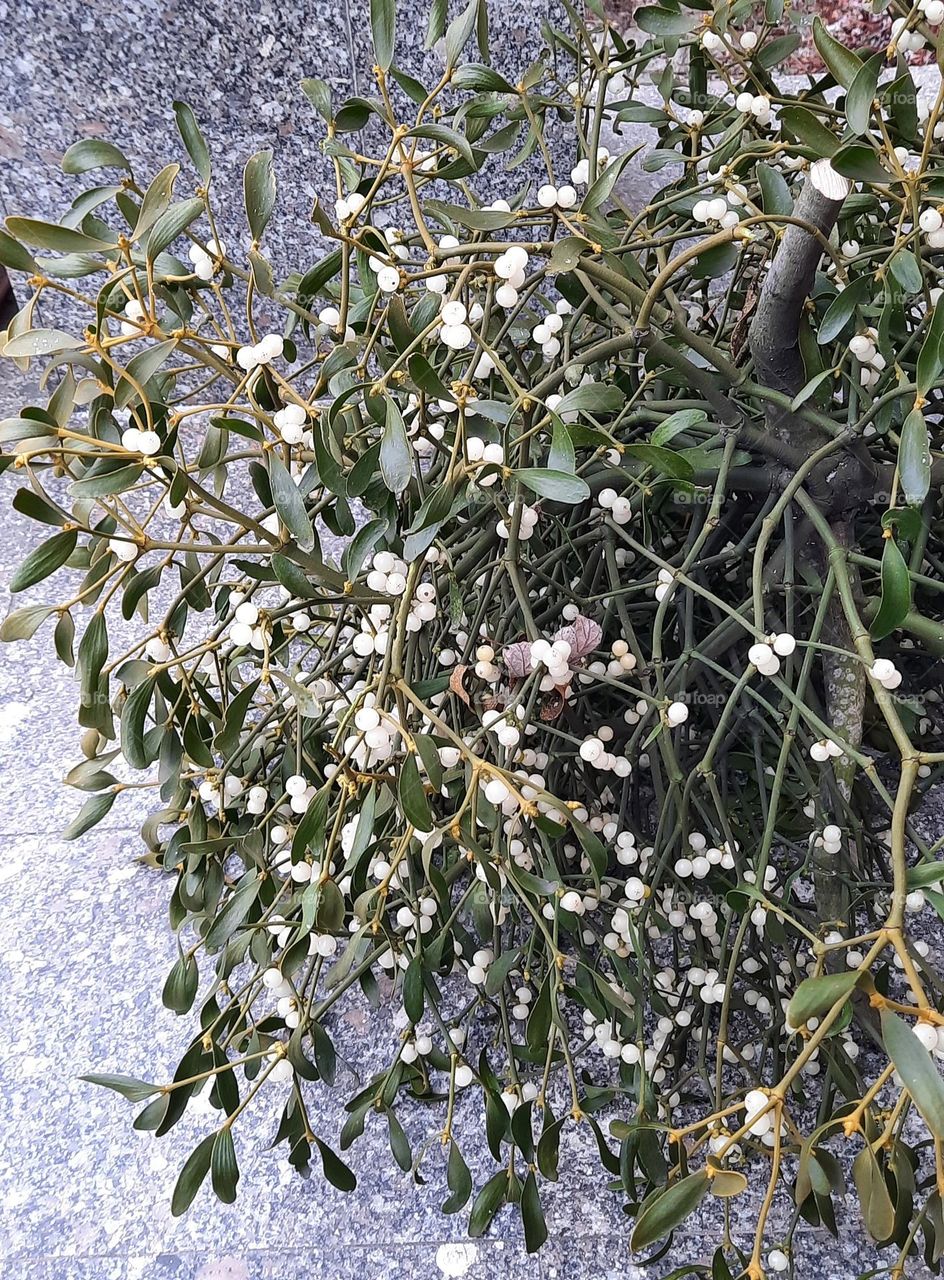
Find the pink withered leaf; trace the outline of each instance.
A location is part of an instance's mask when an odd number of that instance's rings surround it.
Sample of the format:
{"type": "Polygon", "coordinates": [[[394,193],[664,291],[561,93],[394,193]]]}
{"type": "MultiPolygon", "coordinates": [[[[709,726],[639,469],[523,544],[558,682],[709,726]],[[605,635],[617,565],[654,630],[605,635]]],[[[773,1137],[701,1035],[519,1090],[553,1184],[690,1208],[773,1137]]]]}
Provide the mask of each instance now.
{"type": "Polygon", "coordinates": [[[596,621],[579,614],[573,622],[563,627],[554,635],[553,640],[562,640],[568,642],[571,646],[571,662],[585,657],[599,647],[603,635],[601,627],[596,621]]]}
{"type": "Polygon", "coordinates": [[[527,641],[519,641],[503,648],[501,656],[509,676],[514,679],[523,679],[531,673],[531,644],[527,641]]]}

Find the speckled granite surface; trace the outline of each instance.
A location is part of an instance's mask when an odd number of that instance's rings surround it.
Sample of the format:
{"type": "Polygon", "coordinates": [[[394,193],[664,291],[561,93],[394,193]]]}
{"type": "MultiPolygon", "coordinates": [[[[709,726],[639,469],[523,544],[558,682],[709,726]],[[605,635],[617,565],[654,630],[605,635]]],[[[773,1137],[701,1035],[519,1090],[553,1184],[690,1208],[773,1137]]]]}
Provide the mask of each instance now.
{"type": "MultiPolygon", "coordinates": [[[[74,845],[53,838],[79,807],[79,796],[60,785],[61,775],[79,758],[72,679],[40,638],[0,654],[0,883],[0,1280],[405,1280],[452,1277],[474,1280],[635,1280],[666,1275],[683,1260],[708,1259],[720,1239],[720,1216],[710,1205],[669,1256],[645,1272],[631,1264],[619,1198],[606,1192],[589,1132],[568,1135],[560,1160],[567,1179],[546,1195],[551,1240],[538,1259],[526,1257],[516,1216],[505,1209],[485,1241],[466,1241],[463,1221],[439,1216],[444,1176],[418,1189],[391,1165],[385,1133],[368,1131],[350,1153],[361,1184],[354,1198],[342,1196],[317,1176],[302,1182],[268,1146],[270,1116],[252,1113],[238,1135],[244,1177],[236,1209],[222,1207],[204,1192],[183,1220],[172,1219],[168,1206],[176,1171],[206,1126],[197,1112],[160,1142],[131,1130],[131,1106],[76,1079],[91,1069],[158,1075],[175,1066],[187,1029],[162,1007],[154,975],[168,969],[175,949],[166,922],[167,885],[137,864],[136,825],[148,808],[144,793],[125,795],[105,824],[74,845]]],[[[6,78],[0,97],[0,211],[56,216],[82,186],[56,167],[64,148],[78,137],[109,136],[151,173],[173,154],[170,99],[182,96],[194,105],[212,145],[219,187],[235,183],[247,155],[263,145],[275,147],[281,195],[271,248],[286,269],[315,251],[307,206],[327,173],[309,108],[296,87],[301,75],[321,75],[342,95],[370,88],[366,0],[285,6],[268,0],[203,0],[193,9],[178,0],[0,0],[0,50],[6,78]]],[[[539,47],[544,0],[489,0],[496,63],[512,68],[526,64],[539,47]]],[[[847,1280],[870,1265],[849,1222],[839,1242],[807,1229],[796,1240],[797,1276],[847,1280]]],[[[8,608],[5,584],[34,537],[9,509],[11,481],[0,482],[0,615],[8,608]]],[[[422,71],[422,19],[402,5],[400,24],[410,70],[422,71]]],[[[28,399],[18,378],[0,368],[0,410],[28,399]]],[[[339,1103],[321,1099],[314,1106],[326,1138],[337,1139],[339,1103]]],[[[388,1030],[386,1015],[363,1012],[363,1049],[388,1030]]],[[[739,1228],[749,1230],[755,1201],[745,1195],[737,1203],[739,1228]]],[[[462,1118],[471,1135],[481,1131],[479,1115],[462,1118]]],[[[412,1137],[423,1138],[424,1117],[418,1115],[412,1137]]]]}

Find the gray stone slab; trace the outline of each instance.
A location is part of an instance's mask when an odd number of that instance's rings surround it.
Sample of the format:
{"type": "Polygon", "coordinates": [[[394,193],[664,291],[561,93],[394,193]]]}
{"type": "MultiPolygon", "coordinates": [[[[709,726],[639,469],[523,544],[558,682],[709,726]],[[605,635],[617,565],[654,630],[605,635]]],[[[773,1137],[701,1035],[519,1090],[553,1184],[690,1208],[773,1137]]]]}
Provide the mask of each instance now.
{"type": "Polygon", "coordinates": [[[248,155],[265,145],[275,149],[284,213],[305,228],[311,181],[330,172],[315,135],[313,112],[297,87],[303,75],[320,75],[342,96],[353,92],[356,84],[345,7],[334,3],[287,6],[266,0],[251,4],[218,0],[193,5],[142,0],[129,4],[108,0],[61,0],[54,8],[0,3],[0,17],[10,48],[5,112],[0,118],[0,138],[9,164],[4,164],[0,200],[7,209],[49,216],[82,187],[56,170],[65,148],[80,137],[106,137],[125,149],[130,158],[152,172],[179,151],[170,102],[180,97],[193,105],[213,151],[220,190],[231,189],[248,155]]]}
{"type": "Polygon", "coordinates": [[[28,1280],[403,1280],[418,1276],[472,1280],[537,1280],[544,1275],[539,1262],[500,1242],[492,1244],[479,1242],[458,1245],[427,1244],[409,1247],[282,1251],[229,1250],[210,1254],[165,1252],[156,1256],[108,1256],[80,1259],[53,1257],[35,1260],[28,1273],[16,1272],[17,1277],[28,1276],[28,1280]]]}
{"type": "MultiPolygon", "coordinates": [[[[437,1217],[446,1192],[444,1160],[435,1134],[442,1116],[404,1108],[404,1119],[415,1145],[430,1140],[434,1154],[423,1168],[430,1185],[418,1188],[392,1164],[385,1125],[378,1118],[346,1156],[360,1183],[350,1197],[328,1185],[317,1170],[305,1181],[288,1167],[283,1150],[270,1151],[278,1104],[289,1086],[271,1086],[236,1126],[237,1145],[243,1176],[237,1208],[222,1206],[205,1187],[183,1219],[170,1216],[170,1196],[179,1168],[197,1142],[217,1124],[207,1103],[197,1099],[182,1122],[161,1141],[131,1129],[135,1108],[116,1095],[79,1080],[84,1073],[114,1071],[160,1081],[170,1077],[194,1027],[191,1018],[178,1019],[160,1004],[160,985],[177,952],[165,918],[171,880],[135,864],[136,836],[95,831],[74,845],[36,837],[0,841],[0,869],[5,907],[0,923],[0,1087],[5,1123],[0,1149],[0,1254],[18,1274],[59,1275],[37,1269],[50,1254],[69,1259],[75,1276],[90,1258],[158,1259],[164,1254],[301,1250],[317,1276],[340,1246],[463,1243],[465,1220],[437,1217]]],[[[346,1008],[332,1027],[343,1059],[351,1062],[334,1094],[324,1089],[309,1096],[313,1127],[336,1147],[344,1100],[367,1079],[392,1040],[388,1006],[373,1014],[363,1001],[360,1008],[346,1008]]],[[[489,1166],[481,1150],[479,1101],[472,1098],[459,1124],[473,1165],[489,1166]]],[[[522,1237],[516,1213],[506,1210],[495,1231],[513,1257],[522,1237]]],[[[490,1245],[481,1256],[498,1256],[490,1245]]]]}

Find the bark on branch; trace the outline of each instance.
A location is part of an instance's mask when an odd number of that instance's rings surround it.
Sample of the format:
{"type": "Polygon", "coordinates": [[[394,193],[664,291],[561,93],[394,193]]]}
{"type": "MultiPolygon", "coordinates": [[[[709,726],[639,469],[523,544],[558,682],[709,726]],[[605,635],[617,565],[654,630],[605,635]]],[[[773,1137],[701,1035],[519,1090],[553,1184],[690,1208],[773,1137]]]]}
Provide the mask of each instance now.
{"type": "MultiPolygon", "coordinates": [[[[803,388],[807,377],[800,347],[800,323],[822,253],[822,241],[831,233],[851,184],[832,168],[827,159],[815,162],[793,211],[811,230],[792,223],[784,233],[763,285],[748,337],[758,382],[792,399],[803,388]]],[[[840,514],[859,506],[874,489],[874,471],[866,451],[858,442],[827,460],[810,474],[806,487],[824,511],[840,514]]],[[[771,406],[766,415],[768,433],[805,457],[829,437],[805,416],[771,406]]]]}
{"type": "MultiPolygon", "coordinates": [[[[758,381],[792,398],[803,388],[807,376],[800,348],[800,322],[822,253],[822,241],[811,231],[791,223],[785,233],[764,282],[748,338],[758,381]]],[[[832,516],[832,530],[839,544],[851,548],[855,545],[854,513],[850,519],[840,513],[859,507],[870,491],[871,467],[867,455],[856,445],[831,459],[824,474],[810,476],[806,488],[815,501],[832,516]]],[[[822,661],[828,722],[845,739],[857,747],[861,741],[866,689],[864,670],[856,658],[842,653],[826,653],[822,661]]],[[[814,164],[795,208],[796,216],[827,238],[831,233],[851,185],[824,160],[814,164]]],[[[815,870],[818,903],[823,921],[842,919],[849,905],[833,857],[817,854],[815,870]]],[[[818,428],[787,410],[769,409],[766,419],[770,433],[806,455],[824,440],[818,428]]],[[[846,618],[835,596],[827,608],[825,639],[839,650],[853,649],[846,618]]],[[[848,802],[855,772],[851,762],[843,757],[833,769],[838,797],[824,787],[823,808],[829,814],[837,797],[848,802]]],[[[816,538],[808,538],[798,549],[799,558],[809,561],[823,578],[826,569],[824,549],[816,538]]],[[[858,587],[857,576],[852,568],[854,590],[858,587]]]]}
{"type": "MultiPolygon", "coordinates": [[[[799,324],[805,302],[811,291],[816,269],[822,255],[822,242],[810,232],[792,223],[787,227],[763,285],[749,335],[749,342],[759,380],[765,385],[792,397],[804,386],[805,372],[799,345],[799,324]]],[[[835,173],[825,160],[813,165],[793,213],[828,238],[850,188],[848,180],[835,173]]]]}

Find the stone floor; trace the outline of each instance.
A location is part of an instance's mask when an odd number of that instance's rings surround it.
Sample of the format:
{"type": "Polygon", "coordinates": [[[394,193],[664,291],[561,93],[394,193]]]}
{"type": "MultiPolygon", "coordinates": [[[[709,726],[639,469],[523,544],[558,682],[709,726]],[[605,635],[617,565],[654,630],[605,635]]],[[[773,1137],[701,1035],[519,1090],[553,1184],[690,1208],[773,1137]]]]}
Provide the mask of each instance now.
{"type": "MultiPolygon", "coordinates": [[[[684,1261],[708,1260],[719,1239],[719,1219],[708,1209],[662,1262],[646,1272],[632,1265],[619,1198],[607,1193],[587,1134],[570,1138],[561,1161],[567,1177],[547,1198],[551,1240],[537,1259],[525,1256],[519,1224],[506,1209],[485,1241],[466,1241],[463,1220],[439,1216],[445,1174],[419,1189],[392,1166],[384,1135],[367,1133],[350,1154],[361,1185],[352,1198],[335,1191],[318,1176],[303,1182],[267,1147],[269,1116],[251,1115],[239,1138],[244,1178],[236,1208],[222,1207],[205,1191],[181,1221],[170,1217],[170,1194],[179,1166],[205,1128],[198,1113],[160,1142],[131,1130],[132,1109],[118,1097],[81,1083],[82,1072],[115,1070],[152,1077],[174,1067],[187,1031],[161,1005],[156,975],[171,965],[175,947],[166,923],[167,883],[136,864],[136,826],[147,806],[140,795],[122,798],[103,825],[75,844],[56,839],[80,803],[60,777],[79,758],[73,681],[43,637],[0,653],[0,883],[0,1115],[0,1280],[346,1280],[350,1277],[581,1280],[632,1280],[667,1275],[684,1261]]],[[[78,137],[104,136],[122,145],[150,174],[175,153],[170,101],[181,96],[193,105],[213,147],[219,188],[234,183],[247,155],[264,145],[274,145],[281,192],[279,217],[297,231],[273,233],[273,254],[283,269],[313,251],[307,210],[326,173],[309,108],[296,87],[301,75],[323,75],[338,94],[370,91],[366,0],[281,5],[269,0],[203,0],[191,8],[180,0],[0,0],[0,62],[6,78],[0,113],[0,212],[59,216],[81,185],[55,167],[65,147],[78,137]]],[[[539,48],[543,0],[489,0],[496,62],[524,66],[539,48]]],[[[796,1238],[796,1275],[845,1280],[875,1263],[857,1248],[857,1223],[849,1221],[839,1242],[808,1229],[796,1238]]],[[[7,580],[35,536],[9,508],[11,483],[0,484],[0,615],[8,608],[7,580]]],[[[403,4],[401,23],[411,72],[422,67],[422,22],[403,4]]],[[[0,369],[0,409],[5,414],[27,397],[9,368],[0,369]]],[[[337,1105],[319,1104],[327,1140],[337,1138],[337,1105]]],[[[748,1231],[754,1200],[739,1202],[739,1226],[748,1231]]]]}

